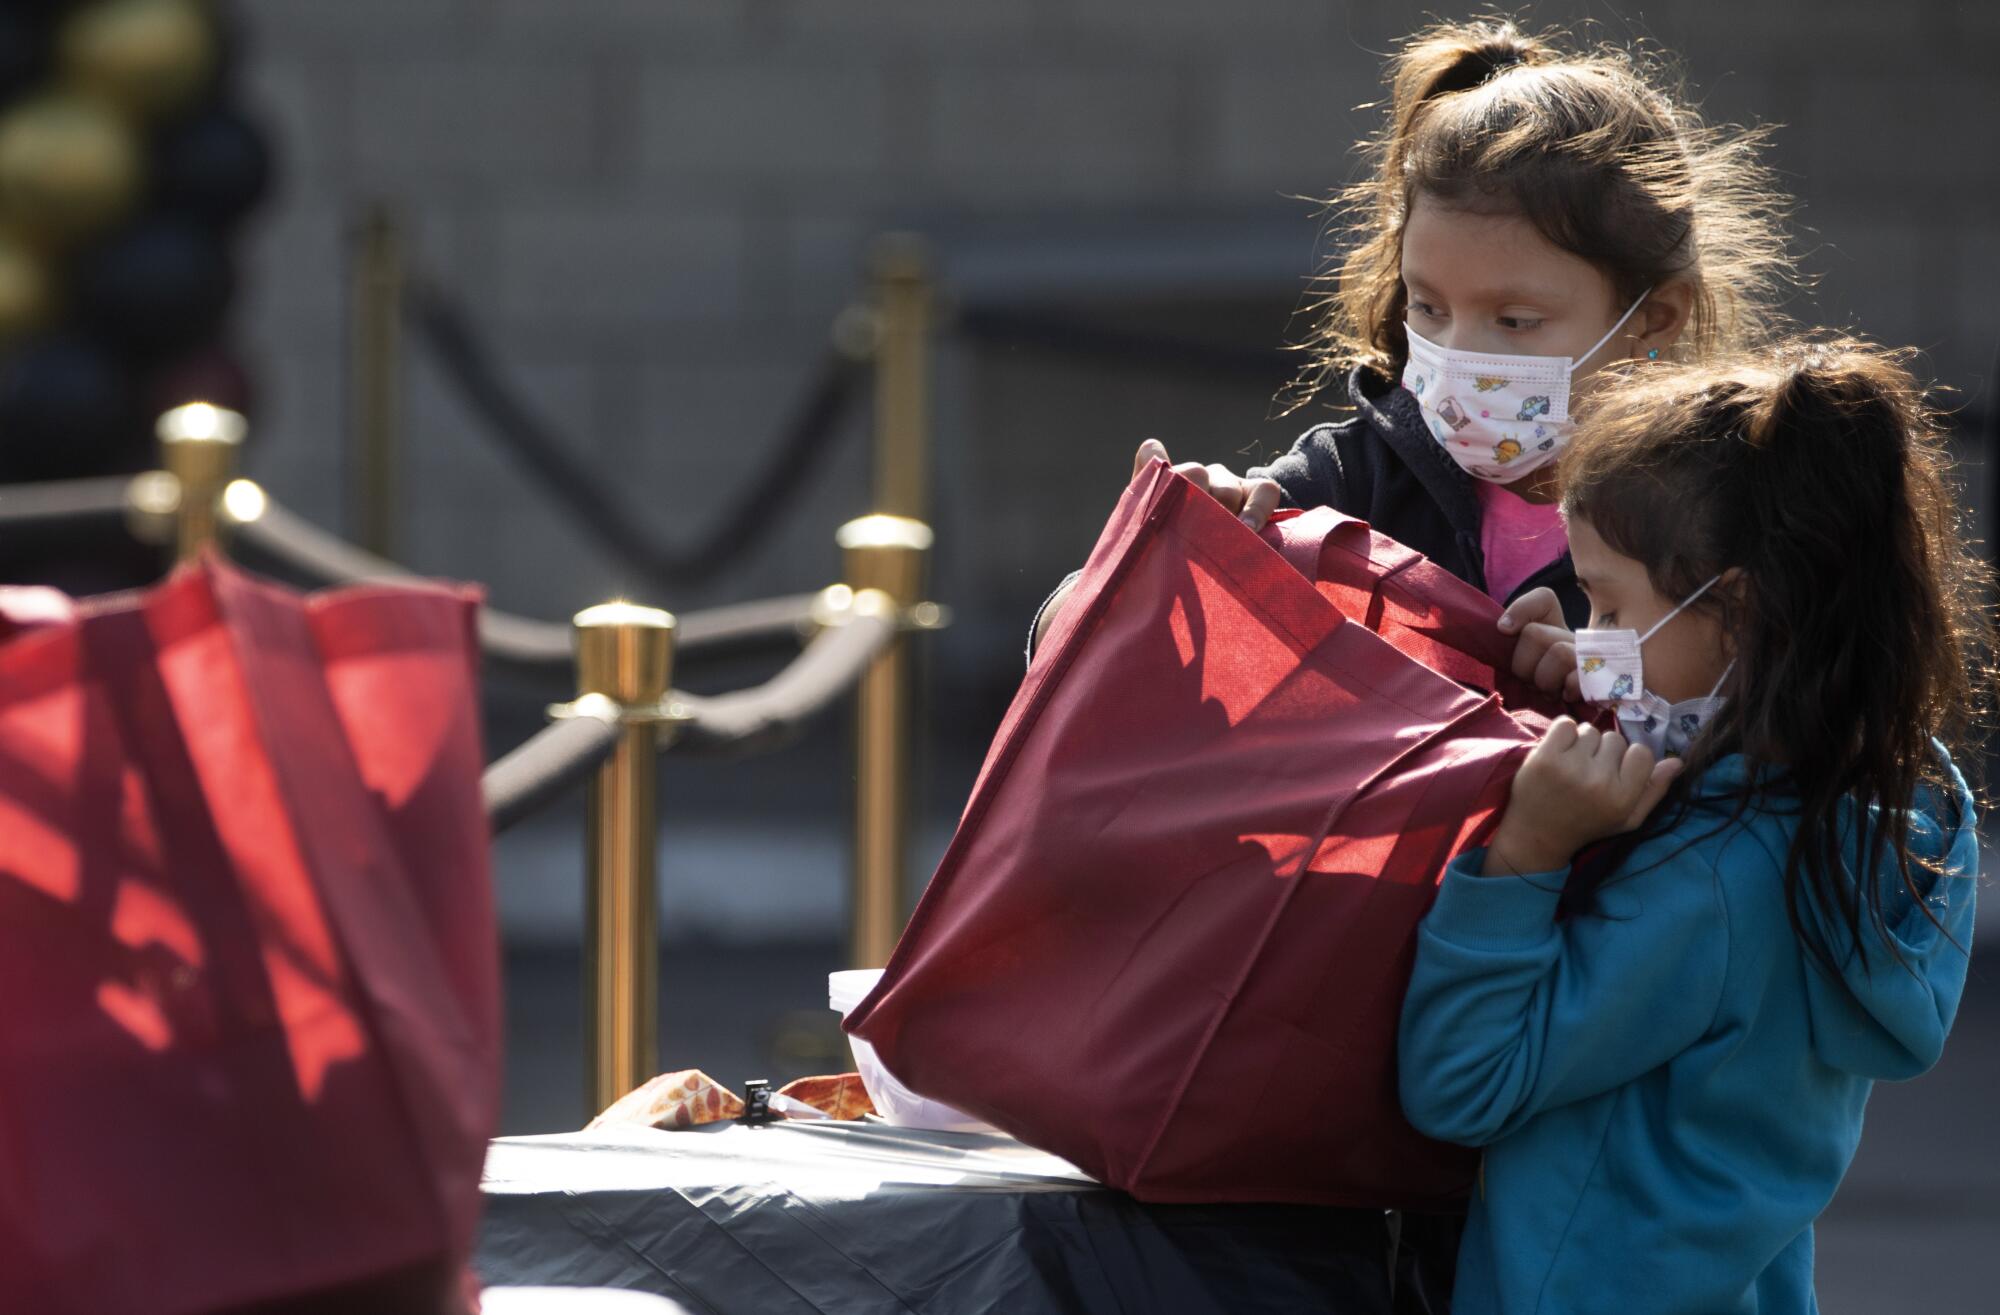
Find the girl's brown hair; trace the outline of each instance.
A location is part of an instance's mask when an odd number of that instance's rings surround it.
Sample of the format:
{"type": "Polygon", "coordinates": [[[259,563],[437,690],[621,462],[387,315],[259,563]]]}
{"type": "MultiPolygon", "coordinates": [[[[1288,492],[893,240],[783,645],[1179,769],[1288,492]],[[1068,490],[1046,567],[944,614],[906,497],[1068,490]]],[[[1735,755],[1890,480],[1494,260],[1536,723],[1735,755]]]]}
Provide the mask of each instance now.
{"type": "Polygon", "coordinates": [[[1739,794],[1737,810],[1770,803],[1799,816],[1783,876],[1795,931],[1822,966],[1868,950],[1863,925],[1884,931],[1881,883],[1860,879],[1889,857],[1905,891],[1920,899],[1924,889],[1908,851],[1911,811],[1926,800],[1952,815],[1960,793],[1934,740],[1970,765],[1991,706],[1995,633],[1987,602],[1990,572],[1973,551],[1949,477],[1943,430],[1899,355],[1849,338],[1798,339],[1763,353],[1688,366],[1637,365],[1591,400],[1558,467],[1565,516],[1585,519],[1612,550],[1643,563],[1661,596],[1682,599],[1719,574],[1724,582],[1693,605],[1717,616],[1735,651],[1724,706],[1692,745],[1684,781],[1723,754],[1742,751],[1761,767],[1739,794]],[[1871,818],[1858,867],[1852,866],[1856,817],[1871,818]]]}
{"type": "Polygon", "coordinates": [[[1356,364],[1395,377],[1407,356],[1401,260],[1404,223],[1419,193],[1453,208],[1523,215],[1553,244],[1603,269],[1625,305],[1663,283],[1686,281],[1694,292],[1691,320],[1676,354],[1695,359],[1762,341],[1774,323],[1776,295],[1792,273],[1781,226],[1786,204],[1758,156],[1766,131],[1708,128],[1657,65],[1613,46],[1573,55],[1500,19],[1432,26],[1410,39],[1388,65],[1387,126],[1365,147],[1373,174],[1333,199],[1333,210],[1347,221],[1348,255],[1319,279],[1303,310],[1317,321],[1302,347],[1312,358],[1286,397],[1295,408],[1356,364]]]}

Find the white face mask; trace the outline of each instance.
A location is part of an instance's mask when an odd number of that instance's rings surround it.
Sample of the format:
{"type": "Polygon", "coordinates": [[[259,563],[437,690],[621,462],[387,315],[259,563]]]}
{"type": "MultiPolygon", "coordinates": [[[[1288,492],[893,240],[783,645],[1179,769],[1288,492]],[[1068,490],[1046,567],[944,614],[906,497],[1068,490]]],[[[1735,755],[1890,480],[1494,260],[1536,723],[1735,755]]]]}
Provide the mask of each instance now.
{"type": "Polygon", "coordinates": [[[1410,349],[1402,383],[1417,399],[1426,423],[1447,454],[1462,468],[1479,479],[1510,483],[1556,458],[1575,426],[1569,410],[1572,375],[1619,332],[1651,292],[1649,288],[1590,349],[1579,358],[1475,353],[1440,347],[1405,326],[1410,349]]]}
{"type": "Polygon", "coordinates": [[[1585,629],[1574,634],[1581,696],[1587,702],[1616,702],[1616,716],[1627,742],[1646,744],[1656,757],[1681,756],[1724,701],[1717,695],[1734,664],[1725,670],[1708,696],[1670,704],[1644,687],[1642,647],[1655,633],[1709,590],[1721,577],[1717,574],[1655,623],[1642,635],[1633,629],[1585,629]]]}

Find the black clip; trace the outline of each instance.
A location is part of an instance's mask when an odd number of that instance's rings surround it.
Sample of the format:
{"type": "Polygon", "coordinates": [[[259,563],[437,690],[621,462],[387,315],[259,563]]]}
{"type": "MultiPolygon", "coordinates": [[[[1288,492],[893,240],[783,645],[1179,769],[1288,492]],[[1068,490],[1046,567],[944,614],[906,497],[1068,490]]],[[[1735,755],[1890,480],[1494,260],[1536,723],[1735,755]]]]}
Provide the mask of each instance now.
{"type": "Polygon", "coordinates": [[[746,1080],[744,1093],[745,1113],[740,1117],[739,1122],[755,1125],[767,1124],[774,1119],[769,1106],[771,1096],[770,1083],[765,1079],[746,1080]]]}

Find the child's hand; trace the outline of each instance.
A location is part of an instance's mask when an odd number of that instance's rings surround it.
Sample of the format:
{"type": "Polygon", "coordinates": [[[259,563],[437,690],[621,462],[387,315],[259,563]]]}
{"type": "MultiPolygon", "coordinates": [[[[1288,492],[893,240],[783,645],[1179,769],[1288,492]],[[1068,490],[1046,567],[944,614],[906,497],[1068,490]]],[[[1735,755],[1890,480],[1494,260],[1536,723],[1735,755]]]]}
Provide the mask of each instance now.
{"type": "Polygon", "coordinates": [[[1543,586],[1523,595],[1507,607],[1497,623],[1502,633],[1518,636],[1512,662],[1513,673],[1543,691],[1574,701],[1581,697],[1573,634],[1567,626],[1559,599],[1552,589],[1543,586]]]}
{"type": "MultiPolygon", "coordinates": [[[[1276,482],[1266,478],[1246,479],[1238,476],[1223,466],[1181,462],[1174,470],[1208,493],[1253,530],[1261,530],[1281,501],[1281,490],[1276,482]]],[[[1152,459],[1170,460],[1163,444],[1156,439],[1147,439],[1139,446],[1132,471],[1134,479],[1152,459]]]]}
{"type": "Polygon", "coordinates": [[[1626,743],[1623,737],[1561,717],[1528,756],[1513,781],[1509,803],[1486,855],[1484,875],[1551,871],[1567,866],[1576,852],[1594,842],[1638,827],[1663,797],[1683,766],[1679,758],[1656,762],[1648,747],[1626,743]]]}

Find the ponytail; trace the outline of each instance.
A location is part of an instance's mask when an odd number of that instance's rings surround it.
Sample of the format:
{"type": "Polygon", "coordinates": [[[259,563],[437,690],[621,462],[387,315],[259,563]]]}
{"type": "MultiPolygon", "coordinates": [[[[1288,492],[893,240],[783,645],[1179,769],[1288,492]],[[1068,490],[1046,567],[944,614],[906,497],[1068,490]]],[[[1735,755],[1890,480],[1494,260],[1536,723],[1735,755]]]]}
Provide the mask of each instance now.
{"type": "Polygon", "coordinates": [[[1421,109],[1441,97],[1472,90],[1504,70],[1553,62],[1560,56],[1554,48],[1537,38],[1523,34],[1512,22],[1493,20],[1435,27],[1413,39],[1393,61],[1390,106],[1389,155],[1398,161],[1421,109]]]}

